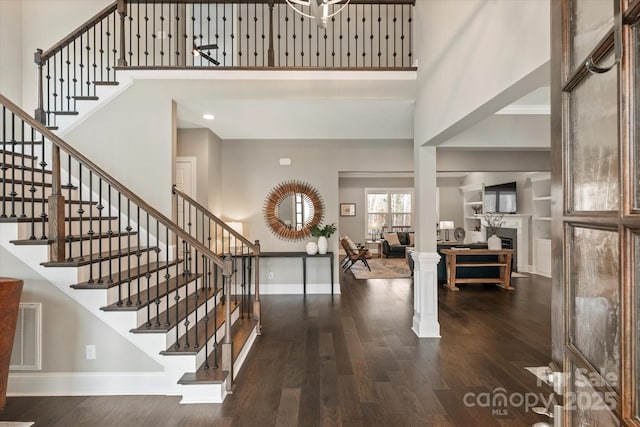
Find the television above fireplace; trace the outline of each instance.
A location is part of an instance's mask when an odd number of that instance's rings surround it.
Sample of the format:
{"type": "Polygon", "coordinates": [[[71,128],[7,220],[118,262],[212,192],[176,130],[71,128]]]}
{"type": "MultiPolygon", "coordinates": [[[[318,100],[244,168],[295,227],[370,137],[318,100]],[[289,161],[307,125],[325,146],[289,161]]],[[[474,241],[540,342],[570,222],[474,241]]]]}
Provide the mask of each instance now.
{"type": "Polygon", "coordinates": [[[497,185],[487,186],[484,189],[484,209],[486,213],[497,213],[514,214],[517,212],[516,197],[516,182],[506,183],[497,185]]]}

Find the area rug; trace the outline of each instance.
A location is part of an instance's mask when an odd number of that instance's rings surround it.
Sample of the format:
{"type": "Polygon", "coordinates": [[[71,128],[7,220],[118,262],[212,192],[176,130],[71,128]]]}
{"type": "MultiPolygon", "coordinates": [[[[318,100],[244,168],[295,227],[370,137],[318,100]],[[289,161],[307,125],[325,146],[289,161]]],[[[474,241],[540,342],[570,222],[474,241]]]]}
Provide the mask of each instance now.
{"type": "Polygon", "coordinates": [[[367,261],[372,270],[370,272],[364,264],[359,261],[350,269],[356,279],[381,279],[404,278],[411,278],[411,273],[408,264],[404,258],[374,258],[367,261]]]}

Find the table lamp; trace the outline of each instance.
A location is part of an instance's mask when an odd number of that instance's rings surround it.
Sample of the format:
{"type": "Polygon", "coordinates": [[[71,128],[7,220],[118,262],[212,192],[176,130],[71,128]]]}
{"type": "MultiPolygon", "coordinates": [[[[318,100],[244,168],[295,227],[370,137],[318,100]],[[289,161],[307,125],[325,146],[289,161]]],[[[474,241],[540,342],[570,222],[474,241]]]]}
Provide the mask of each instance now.
{"type": "Polygon", "coordinates": [[[445,230],[445,240],[449,242],[449,230],[453,230],[455,228],[454,221],[440,221],[439,224],[439,229],[441,230],[445,230]]]}

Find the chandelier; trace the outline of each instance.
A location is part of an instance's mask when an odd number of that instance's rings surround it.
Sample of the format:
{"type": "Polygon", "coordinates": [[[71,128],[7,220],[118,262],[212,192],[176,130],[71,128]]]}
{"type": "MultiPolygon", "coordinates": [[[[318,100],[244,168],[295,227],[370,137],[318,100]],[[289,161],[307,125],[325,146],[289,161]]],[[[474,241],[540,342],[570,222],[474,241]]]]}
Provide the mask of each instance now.
{"type": "Polygon", "coordinates": [[[285,0],[289,6],[295,10],[299,14],[308,18],[314,19],[317,25],[322,28],[326,28],[328,19],[338,14],[348,5],[351,0],[285,0]],[[332,5],[338,5],[341,4],[343,5],[330,13],[329,8],[332,5]]]}

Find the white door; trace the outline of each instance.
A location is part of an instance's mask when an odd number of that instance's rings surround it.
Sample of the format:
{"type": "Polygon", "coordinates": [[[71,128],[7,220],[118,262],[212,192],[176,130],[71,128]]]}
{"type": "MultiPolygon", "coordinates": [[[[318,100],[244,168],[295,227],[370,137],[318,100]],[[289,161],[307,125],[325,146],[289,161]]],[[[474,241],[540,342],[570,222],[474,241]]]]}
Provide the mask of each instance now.
{"type": "MultiPolygon", "coordinates": [[[[175,168],[175,184],[178,189],[185,193],[190,197],[196,199],[196,157],[176,157],[175,168]]],[[[184,230],[188,232],[195,237],[196,229],[195,219],[197,214],[193,208],[190,209],[188,204],[185,204],[183,199],[179,196],[177,203],[174,207],[176,211],[174,216],[179,226],[184,230]],[[191,221],[184,220],[190,217],[191,221]]],[[[181,244],[179,245],[178,252],[178,256],[182,257],[184,251],[181,244]]]]}

